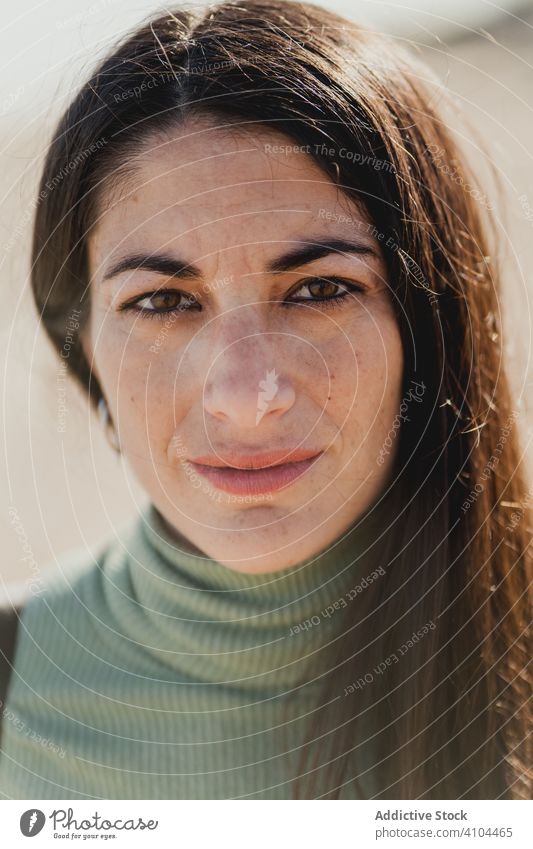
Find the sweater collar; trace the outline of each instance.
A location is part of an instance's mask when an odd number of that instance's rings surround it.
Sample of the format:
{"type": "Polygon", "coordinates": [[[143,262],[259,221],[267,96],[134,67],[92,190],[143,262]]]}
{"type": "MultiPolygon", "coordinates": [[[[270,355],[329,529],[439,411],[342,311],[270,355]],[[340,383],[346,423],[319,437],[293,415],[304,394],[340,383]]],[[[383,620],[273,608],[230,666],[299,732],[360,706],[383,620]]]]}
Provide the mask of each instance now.
{"type": "Polygon", "coordinates": [[[385,504],[382,500],[331,544],[313,556],[290,567],[273,573],[252,575],[235,571],[204,553],[168,525],[153,504],[148,504],[140,514],[128,557],[129,581],[137,609],[141,611],[150,639],[143,641],[145,648],[172,669],[199,682],[235,684],[255,690],[270,686],[290,688],[303,677],[309,679],[310,665],[316,664],[316,652],[331,641],[342,626],[343,618],[338,612],[356,602],[361,579],[379,580],[376,540],[387,524],[384,520],[385,504]]]}
{"type": "MultiPolygon", "coordinates": [[[[275,623],[282,607],[292,606],[292,617],[298,613],[309,615],[317,614],[336,589],[360,576],[372,562],[373,545],[382,528],[382,507],[374,507],[333,542],[314,555],[288,568],[270,573],[256,574],[237,572],[201,551],[183,535],[170,527],[154,505],[149,503],[141,515],[141,526],[143,537],[156,556],[155,569],[146,572],[146,580],[158,601],[156,609],[171,612],[174,603],[181,606],[186,596],[195,607],[195,596],[206,595],[216,597],[216,619],[225,621],[232,610],[241,615],[248,609],[248,615],[263,617],[262,624],[275,623]]],[[[198,614],[203,606],[200,602],[198,614]]]]}

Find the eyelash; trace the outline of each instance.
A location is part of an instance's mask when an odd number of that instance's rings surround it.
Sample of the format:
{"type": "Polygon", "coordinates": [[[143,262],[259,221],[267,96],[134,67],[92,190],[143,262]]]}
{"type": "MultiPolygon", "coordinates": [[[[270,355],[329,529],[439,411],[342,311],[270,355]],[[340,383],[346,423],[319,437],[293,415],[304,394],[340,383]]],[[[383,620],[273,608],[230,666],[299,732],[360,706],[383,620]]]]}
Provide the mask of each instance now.
{"type": "MultiPolygon", "coordinates": [[[[283,307],[291,307],[309,304],[314,305],[319,304],[321,309],[332,309],[342,307],[347,297],[356,293],[364,293],[364,287],[347,281],[338,277],[320,277],[316,276],[303,280],[295,291],[314,283],[331,284],[344,287],[345,290],[343,294],[322,298],[302,298],[295,300],[281,302],[283,307]]],[[[157,310],[136,307],[135,304],[143,300],[148,299],[155,295],[174,294],[178,293],[188,297],[187,293],[183,293],[176,289],[160,289],[145,293],[121,305],[118,311],[131,311],[139,313],[144,318],[160,320],[171,314],[191,311],[182,306],[169,309],[157,310]]]]}

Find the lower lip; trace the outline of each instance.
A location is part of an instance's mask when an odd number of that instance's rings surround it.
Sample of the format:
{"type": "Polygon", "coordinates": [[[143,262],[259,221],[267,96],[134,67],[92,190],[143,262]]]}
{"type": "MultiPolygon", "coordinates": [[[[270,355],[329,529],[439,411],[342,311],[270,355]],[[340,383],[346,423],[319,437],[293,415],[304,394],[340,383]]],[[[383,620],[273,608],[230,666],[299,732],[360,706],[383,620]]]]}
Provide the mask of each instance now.
{"type": "Polygon", "coordinates": [[[237,469],[225,467],[217,467],[193,463],[191,464],[199,474],[206,478],[218,489],[236,495],[260,495],[280,490],[296,481],[314,464],[321,455],[319,454],[306,460],[253,470],[237,469]]]}

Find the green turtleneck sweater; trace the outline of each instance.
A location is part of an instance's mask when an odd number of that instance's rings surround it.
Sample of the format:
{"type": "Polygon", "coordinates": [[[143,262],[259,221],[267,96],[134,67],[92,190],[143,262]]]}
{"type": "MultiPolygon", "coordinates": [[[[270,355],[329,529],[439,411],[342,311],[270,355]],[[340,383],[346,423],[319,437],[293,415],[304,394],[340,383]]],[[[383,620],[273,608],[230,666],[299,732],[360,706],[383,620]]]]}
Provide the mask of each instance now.
{"type": "MultiPolygon", "coordinates": [[[[238,573],[204,554],[170,528],[151,504],[93,556],[63,557],[64,579],[54,581],[44,593],[26,603],[19,625],[11,682],[4,712],[0,783],[1,798],[68,799],[290,799],[299,750],[321,696],[322,653],[339,632],[340,610],[357,602],[361,579],[376,580],[383,571],[371,553],[372,532],[379,520],[375,510],[315,557],[278,572],[256,575],[238,573]]],[[[349,780],[342,788],[341,798],[358,798],[349,780]]]]}

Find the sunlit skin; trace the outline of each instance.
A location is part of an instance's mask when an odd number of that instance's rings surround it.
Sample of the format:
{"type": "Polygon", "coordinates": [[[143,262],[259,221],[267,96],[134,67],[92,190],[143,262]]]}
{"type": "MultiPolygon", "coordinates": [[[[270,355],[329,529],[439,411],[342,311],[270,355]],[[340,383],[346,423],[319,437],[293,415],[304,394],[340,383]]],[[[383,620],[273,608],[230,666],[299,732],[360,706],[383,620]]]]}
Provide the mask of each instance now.
{"type": "Polygon", "coordinates": [[[229,131],[196,117],[163,138],[150,138],[136,164],[135,176],[104,197],[103,210],[90,236],[91,316],[83,344],[104,393],[119,436],[122,455],[166,521],[204,553],[235,570],[254,574],[288,569],[326,549],[378,500],[391,479],[397,439],[382,463],[376,462],[401,403],[403,351],[380,242],[370,234],[365,213],[330,181],[308,153],[272,147],[292,142],[266,127],[229,131]],[[222,491],[196,473],[189,458],[209,454],[223,458],[226,451],[247,454],[298,447],[323,452],[299,479],[279,490],[245,499],[222,491]],[[125,270],[105,279],[118,261],[131,254],[164,255],[186,264],[189,272],[179,277],[142,268],[125,270]],[[281,257],[316,242],[323,245],[335,239],[359,244],[360,251],[335,249],[283,270],[272,266],[281,257]],[[266,379],[267,398],[258,417],[259,395],[266,379]],[[351,216],[352,221],[339,224],[338,215],[351,216]]]}

